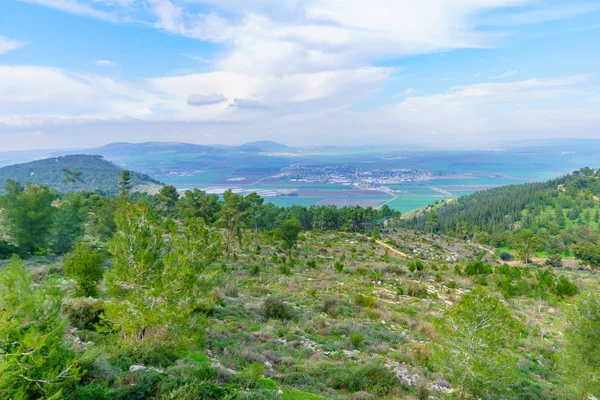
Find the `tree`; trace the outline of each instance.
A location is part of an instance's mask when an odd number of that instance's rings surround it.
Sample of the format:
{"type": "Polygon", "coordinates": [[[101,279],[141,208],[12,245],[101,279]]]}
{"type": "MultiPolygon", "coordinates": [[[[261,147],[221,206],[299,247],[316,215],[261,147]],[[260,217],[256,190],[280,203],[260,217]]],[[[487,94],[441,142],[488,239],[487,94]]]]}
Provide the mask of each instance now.
{"type": "Polygon", "coordinates": [[[122,170],[121,173],[121,177],[118,186],[118,195],[121,196],[128,196],[131,189],[132,189],[131,176],[131,172],[128,170],[122,170]]]}
{"type": "Polygon", "coordinates": [[[565,346],[558,367],[565,372],[564,376],[580,399],[585,400],[589,395],[600,396],[600,295],[588,293],[580,298],[569,313],[567,321],[567,330],[565,334],[565,346]]]}
{"type": "Polygon", "coordinates": [[[427,213],[426,225],[432,236],[433,238],[433,233],[436,228],[437,228],[439,220],[438,215],[435,211],[430,211],[432,212],[427,213]]]}
{"type": "Polygon", "coordinates": [[[234,193],[230,190],[227,190],[224,194],[220,217],[220,223],[226,230],[226,254],[229,255],[231,247],[231,242],[235,234],[241,240],[242,231],[241,230],[246,218],[246,211],[248,207],[248,203],[243,196],[234,193]]]}
{"type": "Polygon", "coordinates": [[[258,234],[257,215],[257,214],[260,209],[260,208],[264,202],[264,198],[260,197],[257,193],[253,192],[246,196],[246,200],[249,202],[250,206],[250,210],[253,217],[254,226],[255,230],[255,233],[258,234]]]}
{"type": "Polygon", "coordinates": [[[83,223],[85,220],[87,211],[84,205],[82,197],[77,194],[70,194],[59,206],[55,216],[52,232],[51,246],[55,254],[64,254],[71,251],[76,241],[84,235],[83,223]]]}
{"type": "Polygon", "coordinates": [[[539,249],[539,244],[538,239],[534,232],[529,229],[524,229],[519,232],[515,234],[513,239],[516,247],[518,250],[522,261],[527,264],[529,262],[531,253],[539,249]]]}
{"type": "Polygon", "coordinates": [[[176,209],[178,198],[179,200],[179,194],[174,186],[170,185],[167,185],[162,187],[156,197],[157,202],[160,208],[166,216],[172,217],[176,209]]]}
{"type": "Polygon", "coordinates": [[[184,219],[192,217],[202,217],[207,225],[212,225],[218,218],[218,214],[220,210],[220,206],[219,197],[215,194],[208,194],[205,192],[198,189],[186,191],[181,199],[178,201],[177,206],[179,215],[184,219]]]}
{"type": "Polygon", "coordinates": [[[52,226],[55,209],[52,205],[55,196],[47,186],[35,185],[30,185],[25,189],[14,181],[8,181],[6,187],[6,195],[0,197],[0,206],[2,209],[2,215],[7,226],[9,234],[22,249],[28,252],[34,252],[46,246],[50,238],[50,233],[52,226]]]}
{"type": "Polygon", "coordinates": [[[104,241],[108,240],[112,235],[116,229],[115,220],[115,215],[118,203],[118,198],[108,198],[95,194],[87,198],[88,216],[88,223],[89,233],[98,237],[104,241]]]}
{"type": "Polygon", "coordinates": [[[103,272],[102,264],[105,256],[86,243],[78,243],[73,252],[66,255],[64,259],[64,264],[65,272],[73,277],[77,283],[77,294],[80,296],[90,297],[98,294],[98,283],[102,280],[103,272]]]}
{"type": "Polygon", "coordinates": [[[289,219],[284,222],[278,230],[277,233],[278,235],[284,243],[285,248],[288,250],[288,254],[291,259],[292,251],[295,247],[297,243],[299,234],[302,229],[299,221],[295,219],[289,219]]]}
{"type": "Polygon", "coordinates": [[[74,184],[79,182],[83,182],[83,179],[81,178],[82,172],[80,171],[74,171],[70,168],[63,168],[64,178],[63,183],[64,183],[69,186],[69,192],[72,192],[72,189],[74,184]]]}
{"type": "Polygon", "coordinates": [[[112,301],[105,304],[104,321],[121,335],[124,340],[136,344],[147,341],[168,342],[195,341],[202,332],[205,325],[205,311],[212,300],[208,293],[214,284],[214,274],[201,273],[204,266],[197,263],[213,260],[215,255],[214,249],[205,247],[212,237],[205,227],[196,220],[189,224],[187,230],[181,238],[172,238],[161,229],[161,225],[147,205],[124,202],[116,217],[117,229],[110,243],[110,248],[113,255],[113,269],[107,274],[106,283],[107,293],[112,296],[112,301]]]}
{"type": "Polygon", "coordinates": [[[198,272],[202,272],[204,268],[212,263],[222,255],[222,238],[220,233],[209,229],[201,217],[193,217],[186,219],[181,233],[173,238],[173,243],[176,248],[184,250],[187,258],[193,268],[198,272]]]}
{"type": "Polygon", "coordinates": [[[58,291],[41,287],[33,288],[31,276],[18,257],[14,257],[6,268],[0,272],[0,349],[0,392],[4,399],[61,399],[70,387],[80,379],[80,371],[76,365],[74,352],[63,342],[63,333],[66,322],[60,315],[61,298],[58,291]]]}
{"type": "Polygon", "coordinates": [[[600,245],[592,243],[583,243],[574,245],[570,248],[576,258],[581,261],[584,265],[588,265],[594,273],[600,266],[600,245]]]}
{"type": "Polygon", "coordinates": [[[434,347],[433,362],[443,374],[459,387],[458,399],[462,399],[466,389],[476,398],[518,398],[511,390],[511,386],[518,380],[516,366],[517,359],[511,349],[517,344],[522,326],[498,300],[490,296],[481,288],[476,288],[459,302],[446,311],[443,319],[439,321],[439,343],[434,347]]]}

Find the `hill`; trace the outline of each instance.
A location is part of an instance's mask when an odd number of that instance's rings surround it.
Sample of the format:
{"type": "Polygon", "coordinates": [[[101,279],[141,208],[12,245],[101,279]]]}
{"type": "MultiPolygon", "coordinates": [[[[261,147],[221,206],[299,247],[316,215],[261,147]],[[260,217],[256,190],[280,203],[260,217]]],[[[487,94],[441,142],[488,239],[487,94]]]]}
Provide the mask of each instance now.
{"type": "Polygon", "coordinates": [[[296,152],[297,149],[288,146],[283,144],[271,141],[258,141],[254,142],[247,143],[237,147],[236,149],[248,152],[296,152]]]}
{"type": "Polygon", "coordinates": [[[93,149],[92,149],[96,154],[109,155],[119,155],[123,154],[131,156],[134,155],[144,155],[150,153],[183,153],[206,154],[216,154],[223,153],[224,150],[209,146],[178,142],[149,142],[137,143],[115,142],[93,149]]]}
{"type": "MultiPolygon", "coordinates": [[[[116,193],[122,169],[114,164],[96,155],[68,155],[8,166],[0,169],[0,188],[4,188],[8,180],[13,180],[23,184],[45,184],[56,190],[64,192],[69,191],[69,186],[64,183],[64,174],[63,169],[69,169],[82,172],[81,176],[82,182],[78,182],[73,185],[73,191],[90,190],[99,190],[111,193],[116,193]]],[[[161,183],[144,174],[132,172],[131,177],[132,183],[137,190],[143,191],[143,188],[152,185],[160,185],[161,183]]]]}
{"type": "Polygon", "coordinates": [[[560,254],[568,256],[574,245],[585,243],[596,243],[600,219],[600,171],[586,167],[571,174],[545,182],[531,183],[503,187],[482,191],[450,201],[436,203],[412,213],[405,221],[406,226],[426,231],[430,230],[473,239],[480,243],[500,247],[515,247],[514,236],[519,232],[525,229],[531,230],[537,237],[537,250],[551,254],[560,254]]]}

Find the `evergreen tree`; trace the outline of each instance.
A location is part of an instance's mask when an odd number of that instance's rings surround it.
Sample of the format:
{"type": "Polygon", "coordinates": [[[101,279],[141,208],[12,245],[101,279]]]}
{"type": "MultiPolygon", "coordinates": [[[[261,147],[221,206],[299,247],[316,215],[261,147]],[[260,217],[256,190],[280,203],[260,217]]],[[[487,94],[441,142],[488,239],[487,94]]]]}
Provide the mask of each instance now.
{"type": "Polygon", "coordinates": [[[159,207],[164,214],[169,217],[173,216],[176,210],[177,202],[179,198],[179,194],[174,186],[170,185],[167,185],[162,187],[156,197],[157,202],[159,207]]]}
{"type": "Polygon", "coordinates": [[[63,168],[64,178],[63,183],[64,183],[69,186],[69,192],[72,192],[72,189],[74,184],[79,182],[83,182],[83,179],[81,178],[82,172],[80,171],[75,171],[70,168],[63,168]]]}
{"type": "Polygon", "coordinates": [[[102,280],[103,272],[102,263],[104,259],[104,255],[99,252],[86,243],[78,243],[73,252],[66,255],[64,261],[65,272],[73,277],[77,283],[77,294],[80,296],[94,296],[98,294],[98,283],[102,280]]]}
{"type": "Polygon", "coordinates": [[[498,300],[490,296],[481,288],[477,288],[444,313],[444,319],[439,322],[439,344],[435,347],[433,361],[440,371],[459,388],[458,398],[463,399],[465,389],[476,398],[488,399],[497,398],[519,398],[510,388],[519,380],[516,370],[517,359],[512,351],[518,341],[521,325],[498,300]]]}
{"type": "Polygon", "coordinates": [[[18,257],[14,257],[6,269],[0,271],[0,346],[0,393],[4,399],[51,399],[55,400],[62,399],[69,390],[80,378],[80,373],[75,360],[75,354],[63,341],[63,332],[65,328],[65,322],[60,315],[61,299],[57,290],[46,291],[43,287],[34,288],[31,277],[18,257]]]}
{"type": "Polygon", "coordinates": [[[121,172],[121,176],[118,187],[118,192],[119,196],[128,196],[132,188],[131,179],[131,172],[128,170],[122,170],[121,172]]]}
{"type": "Polygon", "coordinates": [[[232,241],[235,235],[241,240],[243,226],[247,215],[246,212],[249,205],[245,198],[238,194],[233,193],[231,190],[227,190],[223,196],[223,202],[220,215],[220,225],[226,229],[226,254],[229,255],[232,241]]]}
{"type": "Polygon", "coordinates": [[[560,359],[559,366],[562,370],[566,379],[571,385],[579,399],[585,400],[590,395],[600,397],[600,294],[586,294],[579,299],[569,314],[567,324],[567,330],[565,334],[565,346],[560,359]]]}
{"type": "Polygon", "coordinates": [[[254,227],[256,235],[258,233],[257,216],[258,213],[261,207],[264,202],[264,199],[254,192],[246,196],[246,200],[249,202],[250,206],[250,210],[253,217],[253,218],[254,227]]]}
{"type": "Polygon", "coordinates": [[[291,259],[293,249],[294,249],[297,243],[299,234],[301,231],[301,226],[298,220],[294,219],[290,219],[285,221],[277,231],[278,236],[284,243],[285,248],[288,250],[288,254],[291,259]]]}
{"type": "Polygon", "coordinates": [[[76,241],[83,236],[84,232],[83,223],[86,217],[87,210],[84,205],[82,197],[77,194],[71,194],[61,203],[56,212],[52,232],[51,246],[55,254],[64,254],[71,251],[76,241]]]}
{"type": "Polygon", "coordinates": [[[52,205],[55,196],[47,186],[31,185],[25,189],[14,181],[9,181],[6,186],[6,195],[0,197],[0,206],[2,209],[2,215],[10,235],[21,248],[28,252],[34,252],[45,247],[49,243],[55,209],[52,205]]]}

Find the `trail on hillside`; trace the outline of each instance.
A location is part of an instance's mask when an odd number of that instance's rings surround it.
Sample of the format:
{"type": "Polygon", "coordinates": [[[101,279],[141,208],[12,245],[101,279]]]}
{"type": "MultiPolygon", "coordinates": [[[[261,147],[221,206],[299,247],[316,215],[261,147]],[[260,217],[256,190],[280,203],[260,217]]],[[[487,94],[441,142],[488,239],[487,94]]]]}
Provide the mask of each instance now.
{"type": "MultiPolygon", "coordinates": [[[[406,258],[410,258],[410,256],[403,252],[378,239],[374,241],[376,242],[375,243],[389,250],[398,255],[406,258]]],[[[363,234],[356,232],[351,233],[353,234],[364,237],[368,239],[373,240],[363,234]]],[[[348,234],[350,233],[344,232],[340,232],[343,234],[348,234]]]]}

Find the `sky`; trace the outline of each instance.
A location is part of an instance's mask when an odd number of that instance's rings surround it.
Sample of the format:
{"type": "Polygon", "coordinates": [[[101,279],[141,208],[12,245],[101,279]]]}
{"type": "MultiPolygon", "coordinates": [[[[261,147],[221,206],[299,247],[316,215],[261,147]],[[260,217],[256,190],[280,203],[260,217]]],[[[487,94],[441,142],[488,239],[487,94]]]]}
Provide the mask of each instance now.
{"type": "Polygon", "coordinates": [[[506,140],[553,138],[600,138],[600,0],[107,0],[1,0],[0,13],[0,151],[48,148],[92,147],[112,142],[178,141],[205,144],[238,144],[258,140],[272,140],[291,145],[347,145],[420,143],[449,145],[488,144],[506,140]]]}

